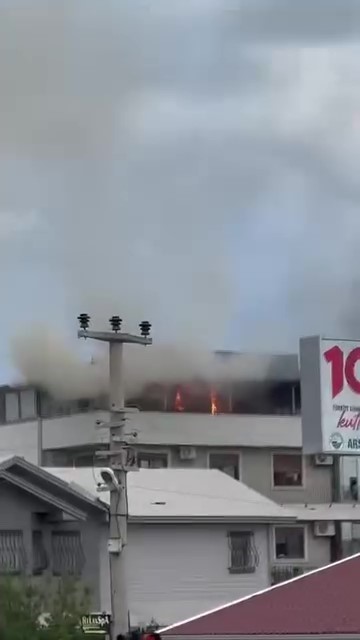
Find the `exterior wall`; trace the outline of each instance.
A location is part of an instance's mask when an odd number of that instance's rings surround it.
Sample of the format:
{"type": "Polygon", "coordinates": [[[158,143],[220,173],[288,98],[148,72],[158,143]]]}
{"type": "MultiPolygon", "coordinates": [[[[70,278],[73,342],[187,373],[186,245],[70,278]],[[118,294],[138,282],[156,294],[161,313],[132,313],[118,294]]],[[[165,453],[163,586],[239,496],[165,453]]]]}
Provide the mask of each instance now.
{"type": "MultiPolygon", "coordinates": [[[[129,414],[128,425],[130,430],[138,430],[138,441],[141,446],[173,446],[186,445],[190,446],[239,447],[301,447],[301,419],[297,416],[267,415],[225,415],[213,416],[206,414],[193,414],[141,412],[129,414]]],[[[69,447],[88,445],[98,442],[108,442],[108,435],[106,431],[95,427],[96,420],[108,420],[109,413],[102,411],[97,411],[47,419],[43,419],[43,445],[45,449],[63,448],[64,444],[69,447]]],[[[0,426],[0,448],[4,448],[5,442],[2,437],[6,429],[12,429],[7,433],[11,435],[10,440],[21,440],[17,435],[20,428],[32,424],[35,428],[36,422],[15,422],[10,425],[0,426]]],[[[33,445],[36,449],[36,435],[34,431],[33,445]]]]}
{"type": "Polygon", "coordinates": [[[304,487],[278,488],[272,486],[272,453],[282,453],[280,449],[273,450],[265,449],[249,449],[243,450],[241,460],[242,464],[241,477],[243,482],[278,503],[330,503],[332,500],[332,466],[314,466],[312,456],[304,456],[304,487]]]}
{"type": "Polygon", "coordinates": [[[30,462],[37,464],[37,457],[38,453],[37,448],[37,433],[38,425],[37,421],[30,421],[26,422],[5,425],[0,425],[0,449],[2,458],[17,455],[25,458],[30,462]]]}
{"type": "Polygon", "coordinates": [[[327,565],[331,562],[331,537],[318,537],[314,536],[312,523],[305,524],[307,531],[307,563],[311,568],[315,568],[327,565]]]}
{"type": "MultiPolygon", "coordinates": [[[[27,558],[27,566],[26,571],[30,576],[32,572],[32,544],[33,514],[40,513],[45,513],[49,510],[48,506],[36,498],[31,496],[16,488],[2,482],[0,494],[0,529],[22,529],[23,537],[27,558]]],[[[36,524],[36,529],[42,529],[45,543],[50,541],[51,530],[80,530],[83,549],[86,561],[81,581],[90,588],[92,604],[96,611],[99,606],[100,589],[99,584],[100,560],[100,553],[98,553],[99,540],[101,536],[101,525],[93,521],[67,521],[42,525],[36,524]]],[[[50,572],[45,572],[41,577],[36,577],[36,580],[49,580],[50,572]]],[[[58,578],[52,578],[55,584],[58,578]]]]}
{"type": "MultiPolygon", "coordinates": [[[[246,448],[230,447],[226,448],[216,447],[196,447],[197,454],[195,459],[188,461],[181,460],[179,453],[179,447],[172,447],[170,451],[169,462],[170,466],[190,468],[196,467],[205,468],[209,465],[209,453],[234,453],[239,456],[240,480],[260,493],[279,503],[320,503],[332,501],[332,466],[315,466],[313,462],[313,456],[304,456],[304,487],[278,488],[272,486],[273,473],[272,464],[272,454],[289,452],[288,450],[265,448],[246,448]]],[[[302,453],[300,449],[291,449],[290,452],[297,452],[302,453]]]]}
{"type": "MultiPolygon", "coordinates": [[[[275,562],[273,529],[271,525],[246,525],[152,524],[130,524],[127,563],[129,590],[129,604],[134,624],[148,623],[153,618],[162,625],[173,622],[265,588],[271,584],[271,572],[274,565],[299,568],[305,570],[327,564],[330,560],[330,538],[314,538],[311,525],[306,525],[306,557],[304,561],[275,562]],[[254,530],[256,548],[259,555],[259,565],[253,574],[233,574],[228,571],[229,552],[227,535],[228,530],[254,530]]],[[[68,529],[81,531],[83,548],[86,560],[82,581],[92,592],[92,609],[110,611],[109,557],[107,549],[108,525],[91,520],[85,522],[67,521],[42,525],[45,538],[50,539],[51,530],[68,529]]],[[[25,546],[29,560],[28,572],[31,574],[33,514],[47,511],[48,507],[39,500],[3,483],[0,494],[0,529],[23,529],[25,546]]],[[[38,580],[48,580],[50,576],[45,572],[38,580]]],[[[56,583],[57,578],[52,578],[52,582],[56,583]]]]}
{"type": "Polygon", "coordinates": [[[313,533],[313,523],[306,523],[298,522],[295,526],[303,526],[305,530],[305,558],[302,560],[280,560],[276,559],[275,550],[275,527],[271,526],[270,543],[270,559],[272,578],[272,582],[275,583],[289,579],[307,571],[327,565],[331,562],[331,537],[316,537],[313,533]]]}
{"type": "MultiPolygon", "coordinates": [[[[210,447],[200,446],[196,447],[196,458],[189,460],[182,460],[180,456],[180,446],[167,446],[143,445],[139,444],[135,448],[142,452],[155,453],[168,453],[168,466],[179,468],[208,468],[210,453],[226,453],[239,455],[239,462],[240,480],[249,486],[279,503],[320,503],[332,501],[332,467],[314,465],[312,456],[305,456],[304,461],[304,487],[282,488],[272,488],[272,454],[281,452],[281,449],[261,448],[217,447],[210,447]]],[[[72,466],[76,458],[76,454],[66,449],[46,452],[46,464],[50,466],[72,466]]],[[[291,449],[290,452],[296,452],[296,449],[291,449]]]]}
{"type": "MultiPolygon", "coordinates": [[[[192,524],[180,525],[141,525],[130,524],[127,563],[129,586],[129,603],[132,624],[149,623],[153,617],[159,624],[167,624],[199,613],[208,609],[266,588],[270,583],[269,558],[269,526],[203,525],[192,524]],[[227,531],[240,530],[254,530],[256,547],[260,558],[259,565],[255,573],[247,574],[231,574],[228,570],[228,546],[227,531]]],[[[101,602],[102,609],[109,609],[109,595],[103,571],[103,596],[101,602]]],[[[104,566],[108,569],[108,554],[103,552],[104,566]]]]}

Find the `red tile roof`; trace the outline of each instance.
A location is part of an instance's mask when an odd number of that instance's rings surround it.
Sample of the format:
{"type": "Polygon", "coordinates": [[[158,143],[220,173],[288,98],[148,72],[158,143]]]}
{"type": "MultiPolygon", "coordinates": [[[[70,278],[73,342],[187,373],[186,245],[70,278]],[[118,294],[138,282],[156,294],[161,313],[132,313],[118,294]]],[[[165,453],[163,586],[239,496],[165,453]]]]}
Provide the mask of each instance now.
{"type": "Polygon", "coordinates": [[[161,634],[162,637],[172,636],[245,635],[299,635],[322,634],[331,635],[342,634],[360,634],[360,554],[353,556],[265,590],[166,628],[161,634]]]}

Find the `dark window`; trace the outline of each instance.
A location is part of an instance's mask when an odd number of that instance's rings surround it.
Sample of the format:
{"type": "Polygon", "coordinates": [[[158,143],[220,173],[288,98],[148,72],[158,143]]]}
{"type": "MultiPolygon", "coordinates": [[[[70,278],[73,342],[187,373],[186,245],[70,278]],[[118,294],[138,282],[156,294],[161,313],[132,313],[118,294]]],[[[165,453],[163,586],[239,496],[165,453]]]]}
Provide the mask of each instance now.
{"type": "Polygon", "coordinates": [[[19,396],[20,412],[20,416],[22,420],[31,419],[36,416],[36,395],[34,389],[25,389],[20,391],[19,396]]]}
{"type": "Polygon", "coordinates": [[[274,385],[271,389],[269,395],[269,399],[272,413],[287,415],[293,415],[299,413],[300,407],[300,398],[299,394],[300,390],[300,385],[296,382],[285,382],[274,385]]]}
{"type": "Polygon", "coordinates": [[[56,531],[52,533],[52,570],[54,575],[59,575],[80,576],[82,572],[85,562],[85,558],[83,550],[80,532],[74,531],[56,531]]]}
{"type": "Polygon", "coordinates": [[[19,394],[16,392],[8,392],[5,396],[5,406],[6,422],[14,422],[20,420],[20,411],[19,394]]]}
{"type": "Polygon", "coordinates": [[[162,468],[168,468],[168,458],[167,454],[153,453],[143,452],[139,452],[137,456],[137,463],[139,468],[147,468],[151,469],[162,468]]]}
{"type": "Polygon", "coordinates": [[[297,560],[305,558],[305,534],[304,527],[275,527],[275,553],[276,559],[292,559],[297,560]]]}
{"type": "Polygon", "coordinates": [[[249,531],[245,532],[230,532],[228,535],[229,546],[230,552],[229,571],[233,573],[254,573],[259,563],[259,556],[255,544],[253,532],[249,531]]]}
{"type": "Polygon", "coordinates": [[[301,454],[273,454],[273,483],[274,487],[301,487],[303,484],[303,462],[301,454]]]}
{"type": "Polygon", "coordinates": [[[48,567],[48,559],[43,539],[43,532],[40,530],[34,530],[32,533],[32,541],[33,563],[33,574],[36,575],[42,574],[48,567]]]}
{"type": "Polygon", "coordinates": [[[358,501],[358,484],[357,477],[350,477],[349,480],[349,484],[350,496],[352,500],[357,501],[358,501]]]}
{"type": "Polygon", "coordinates": [[[85,399],[87,398],[64,401],[57,400],[53,398],[47,393],[43,392],[40,398],[40,408],[41,416],[46,418],[55,417],[68,416],[79,413],[89,412],[95,410],[97,403],[95,399],[85,399]]]}
{"type": "Polygon", "coordinates": [[[0,573],[5,574],[16,574],[23,573],[26,568],[26,554],[23,539],[23,532],[20,530],[0,530],[0,573]]]}
{"type": "Polygon", "coordinates": [[[219,453],[211,453],[209,456],[209,465],[210,469],[217,469],[225,473],[235,479],[239,481],[239,456],[235,454],[219,453]]]}

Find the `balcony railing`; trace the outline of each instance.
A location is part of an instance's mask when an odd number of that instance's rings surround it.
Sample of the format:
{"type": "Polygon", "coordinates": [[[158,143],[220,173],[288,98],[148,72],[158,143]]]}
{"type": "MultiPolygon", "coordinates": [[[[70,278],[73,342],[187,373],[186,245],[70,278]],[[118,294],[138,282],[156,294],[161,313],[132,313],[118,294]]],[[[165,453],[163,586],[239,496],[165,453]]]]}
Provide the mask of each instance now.
{"type": "Polygon", "coordinates": [[[279,584],[280,583],[286,581],[304,574],[315,569],[316,567],[303,566],[299,565],[286,565],[282,566],[278,565],[271,568],[271,585],[279,584]]]}

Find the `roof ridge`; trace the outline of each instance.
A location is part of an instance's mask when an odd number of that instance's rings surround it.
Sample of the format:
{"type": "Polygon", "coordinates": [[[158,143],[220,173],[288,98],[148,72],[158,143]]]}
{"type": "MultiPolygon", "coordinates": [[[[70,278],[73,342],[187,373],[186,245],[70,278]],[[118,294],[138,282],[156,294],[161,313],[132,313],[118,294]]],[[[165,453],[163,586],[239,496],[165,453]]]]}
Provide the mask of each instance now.
{"type": "Polygon", "coordinates": [[[290,584],[301,580],[307,578],[312,575],[320,573],[346,563],[360,556],[360,552],[337,561],[295,577],[288,580],[266,588],[238,599],[196,615],[163,628],[160,631],[161,634],[177,628],[223,610],[242,603],[280,588],[283,588],[290,584]]]}

